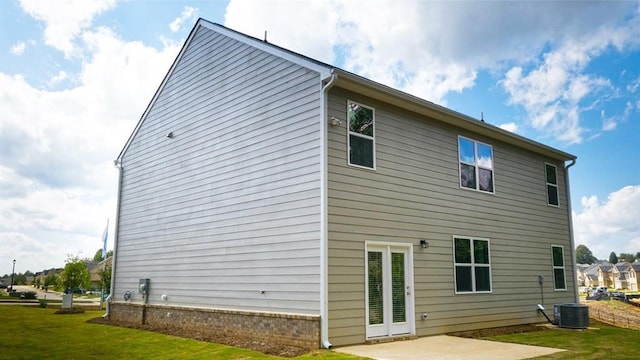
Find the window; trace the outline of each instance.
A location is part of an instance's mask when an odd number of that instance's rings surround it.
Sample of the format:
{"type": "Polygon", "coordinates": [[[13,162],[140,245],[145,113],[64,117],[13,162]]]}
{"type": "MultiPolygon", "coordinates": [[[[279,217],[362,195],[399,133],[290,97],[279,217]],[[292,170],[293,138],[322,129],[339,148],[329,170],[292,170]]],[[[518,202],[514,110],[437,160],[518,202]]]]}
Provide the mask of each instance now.
{"type": "Polygon", "coordinates": [[[557,170],[556,166],[549,164],[545,164],[546,184],[547,189],[547,193],[548,205],[559,206],[559,199],[557,177],[557,170]]]}
{"type": "Polygon", "coordinates": [[[456,293],[491,292],[491,276],[489,246],[489,241],[484,239],[476,239],[470,238],[454,237],[454,256],[455,278],[455,289],[456,293]]]}
{"type": "Polygon", "coordinates": [[[374,132],[375,120],[374,122],[375,114],[374,109],[354,102],[348,101],[348,137],[349,165],[357,166],[366,168],[375,169],[375,141],[374,132]]]}
{"type": "Polygon", "coordinates": [[[556,246],[552,245],[552,260],[553,264],[554,284],[554,290],[566,290],[565,271],[564,265],[564,261],[563,246],[556,246]]]}
{"type": "Polygon", "coordinates": [[[492,146],[472,140],[459,136],[458,140],[458,144],[460,168],[460,187],[491,193],[494,193],[493,158],[492,146]]]}

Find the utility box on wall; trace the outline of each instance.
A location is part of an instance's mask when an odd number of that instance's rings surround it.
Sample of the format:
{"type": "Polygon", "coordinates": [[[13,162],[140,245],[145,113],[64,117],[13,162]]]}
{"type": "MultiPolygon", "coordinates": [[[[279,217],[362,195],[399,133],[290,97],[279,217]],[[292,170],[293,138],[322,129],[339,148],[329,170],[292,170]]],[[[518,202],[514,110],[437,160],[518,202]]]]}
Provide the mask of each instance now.
{"type": "Polygon", "coordinates": [[[150,279],[146,278],[147,279],[139,279],[139,284],[138,293],[144,295],[142,296],[146,296],[149,292],[150,279]]]}

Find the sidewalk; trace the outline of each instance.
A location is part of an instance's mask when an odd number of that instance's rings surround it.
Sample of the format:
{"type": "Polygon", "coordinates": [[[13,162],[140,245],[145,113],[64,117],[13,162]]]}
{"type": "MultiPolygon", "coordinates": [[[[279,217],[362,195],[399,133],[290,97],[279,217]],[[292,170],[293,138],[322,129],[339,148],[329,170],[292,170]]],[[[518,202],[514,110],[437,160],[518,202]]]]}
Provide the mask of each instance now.
{"type": "Polygon", "coordinates": [[[510,360],[527,359],[551,354],[566,350],[558,349],[497,342],[443,335],[420,338],[413,340],[391,342],[378,344],[341,347],[333,351],[382,360],[420,360],[427,359],[460,360],[474,359],[479,360],[510,360]]]}

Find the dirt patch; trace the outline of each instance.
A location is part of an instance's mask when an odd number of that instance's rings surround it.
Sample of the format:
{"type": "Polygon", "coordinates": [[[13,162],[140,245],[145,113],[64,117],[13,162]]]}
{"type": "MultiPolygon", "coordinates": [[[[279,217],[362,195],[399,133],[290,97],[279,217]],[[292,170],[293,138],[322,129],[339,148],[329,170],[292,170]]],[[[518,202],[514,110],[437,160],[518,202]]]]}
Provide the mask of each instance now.
{"type": "Polygon", "coordinates": [[[308,350],[296,347],[276,344],[254,339],[232,336],[225,334],[214,333],[208,329],[196,330],[190,329],[188,332],[181,328],[164,326],[164,327],[143,325],[135,325],[120,323],[106,319],[100,317],[88,320],[89,323],[103,324],[150,331],[161,333],[172,336],[186,338],[249,349],[269,355],[284,357],[296,357],[308,353],[308,350]]]}
{"type": "Polygon", "coordinates": [[[524,325],[520,325],[501,327],[476,330],[452,333],[448,334],[448,335],[466,338],[480,338],[511,334],[538,331],[546,329],[545,327],[534,324],[528,324],[524,325]]]}
{"type": "Polygon", "coordinates": [[[589,317],[618,327],[640,330],[640,308],[617,300],[603,300],[601,301],[586,301],[586,304],[589,308],[589,317]]]}
{"type": "Polygon", "coordinates": [[[56,311],[54,314],[80,314],[85,312],[85,310],[81,308],[77,307],[72,307],[74,308],[62,308],[56,311]]]}

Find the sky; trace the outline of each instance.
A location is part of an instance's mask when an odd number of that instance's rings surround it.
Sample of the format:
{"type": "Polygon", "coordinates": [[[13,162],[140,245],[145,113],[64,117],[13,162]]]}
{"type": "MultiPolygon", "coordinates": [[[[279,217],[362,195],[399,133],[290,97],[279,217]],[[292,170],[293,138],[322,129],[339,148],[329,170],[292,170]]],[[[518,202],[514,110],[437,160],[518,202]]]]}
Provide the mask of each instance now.
{"type": "Polygon", "coordinates": [[[571,200],[576,245],[585,244],[599,259],[608,259],[610,252],[640,253],[640,155],[640,1],[598,2],[404,1],[398,0],[230,1],[0,0],[0,275],[11,273],[14,258],[16,273],[62,267],[68,256],[91,257],[102,247],[102,234],[109,220],[108,248],[113,249],[118,173],[113,164],[194,25],[199,17],[262,39],[267,31],[267,41],[404,91],[577,156],[577,164],[570,168],[571,200]]]}

